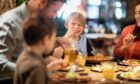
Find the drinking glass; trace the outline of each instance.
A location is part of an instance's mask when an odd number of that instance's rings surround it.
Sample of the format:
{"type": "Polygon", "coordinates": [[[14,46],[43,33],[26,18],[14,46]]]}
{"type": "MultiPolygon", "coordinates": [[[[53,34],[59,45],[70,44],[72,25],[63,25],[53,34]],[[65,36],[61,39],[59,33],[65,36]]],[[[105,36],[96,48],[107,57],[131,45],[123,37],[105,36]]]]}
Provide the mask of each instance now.
{"type": "Polygon", "coordinates": [[[86,62],[87,54],[88,53],[79,53],[77,60],[77,63],[79,67],[84,67],[86,62]]]}
{"type": "Polygon", "coordinates": [[[64,51],[64,59],[66,64],[69,64],[69,58],[71,50],[71,48],[65,48],[64,51]]]}
{"type": "Polygon", "coordinates": [[[78,56],[78,50],[76,48],[72,48],[70,49],[69,58],[69,65],[71,65],[77,62],[76,61],[76,60],[78,56]]]}
{"type": "Polygon", "coordinates": [[[108,80],[113,80],[114,78],[115,72],[116,62],[104,61],[106,62],[102,62],[101,65],[101,70],[102,68],[104,78],[108,80]]]}

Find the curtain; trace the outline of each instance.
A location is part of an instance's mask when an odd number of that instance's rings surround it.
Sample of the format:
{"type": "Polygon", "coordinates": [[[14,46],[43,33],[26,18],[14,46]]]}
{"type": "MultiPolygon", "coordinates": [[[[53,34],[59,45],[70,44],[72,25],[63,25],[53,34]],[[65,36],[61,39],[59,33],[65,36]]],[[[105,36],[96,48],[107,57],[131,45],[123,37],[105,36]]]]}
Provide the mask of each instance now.
{"type": "Polygon", "coordinates": [[[15,7],[16,7],[16,0],[0,0],[0,15],[5,12],[15,7]]]}

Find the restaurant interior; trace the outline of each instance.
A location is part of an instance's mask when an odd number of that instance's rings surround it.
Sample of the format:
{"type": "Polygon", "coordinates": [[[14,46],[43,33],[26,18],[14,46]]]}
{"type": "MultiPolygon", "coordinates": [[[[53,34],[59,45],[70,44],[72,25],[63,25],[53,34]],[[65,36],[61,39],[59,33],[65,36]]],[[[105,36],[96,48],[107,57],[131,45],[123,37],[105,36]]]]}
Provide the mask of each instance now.
{"type": "MultiPolygon", "coordinates": [[[[90,56],[87,56],[87,52],[86,54],[79,51],[80,53],[81,54],[77,54],[76,59],[75,57],[71,58],[69,56],[69,59],[74,59],[72,64],[68,64],[70,65],[65,68],[57,71],[51,72],[49,74],[50,79],[49,80],[49,84],[140,84],[140,58],[138,59],[136,58],[128,59],[124,57],[119,58],[119,56],[115,56],[114,51],[115,47],[121,42],[118,40],[123,39],[121,35],[123,30],[126,26],[136,24],[135,15],[135,7],[138,1],[140,5],[140,0],[67,0],[62,7],[58,12],[55,18],[55,20],[58,26],[57,33],[57,37],[61,37],[64,36],[67,31],[64,24],[65,24],[65,20],[71,13],[76,12],[80,12],[85,18],[86,16],[86,23],[84,31],[84,35],[85,33],[87,40],[88,38],[89,45],[92,49],[90,56]]],[[[22,4],[25,0],[0,0],[0,15],[1,15],[7,11],[17,7],[18,6],[22,4]]],[[[0,84],[13,84],[13,76],[11,77],[3,76],[2,73],[4,72],[0,72],[0,84]]],[[[140,8],[139,10],[139,19],[140,17],[140,8]]],[[[64,51],[64,59],[66,55],[64,51]]],[[[116,49],[116,53],[118,53],[117,51],[116,49]]]]}

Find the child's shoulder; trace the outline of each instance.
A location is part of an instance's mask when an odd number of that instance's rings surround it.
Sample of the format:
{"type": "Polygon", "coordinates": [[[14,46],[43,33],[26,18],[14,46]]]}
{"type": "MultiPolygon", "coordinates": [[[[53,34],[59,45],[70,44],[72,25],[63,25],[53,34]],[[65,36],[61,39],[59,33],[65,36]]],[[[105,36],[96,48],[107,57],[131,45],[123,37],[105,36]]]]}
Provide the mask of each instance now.
{"type": "Polygon", "coordinates": [[[29,53],[26,52],[22,53],[19,57],[19,58],[17,62],[17,67],[22,70],[28,70],[33,68],[34,67],[38,67],[42,65],[41,61],[35,57],[31,56],[30,55],[29,53]]]}

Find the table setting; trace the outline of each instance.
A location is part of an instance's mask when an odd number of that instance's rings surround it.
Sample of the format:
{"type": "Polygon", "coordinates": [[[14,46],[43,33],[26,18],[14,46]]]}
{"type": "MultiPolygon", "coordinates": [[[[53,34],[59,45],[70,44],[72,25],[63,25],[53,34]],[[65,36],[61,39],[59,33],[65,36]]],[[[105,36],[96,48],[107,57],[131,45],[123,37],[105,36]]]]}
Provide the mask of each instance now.
{"type": "Polygon", "coordinates": [[[66,49],[64,53],[65,56],[64,57],[65,60],[68,65],[67,67],[59,70],[55,72],[51,73],[50,80],[51,78],[51,84],[139,84],[140,82],[140,68],[139,63],[140,65],[140,60],[134,60],[136,59],[128,60],[123,60],[121,61],[110,56],[105,56],[100,53],[98,53],[92,56],[87,56],[87,54],[85,54],[76,50],[77,49],[72,49],[68,48],[70,49],[66,49]],[[88,64],[90,60],[90,65],[88,65],[88,64]]]}

